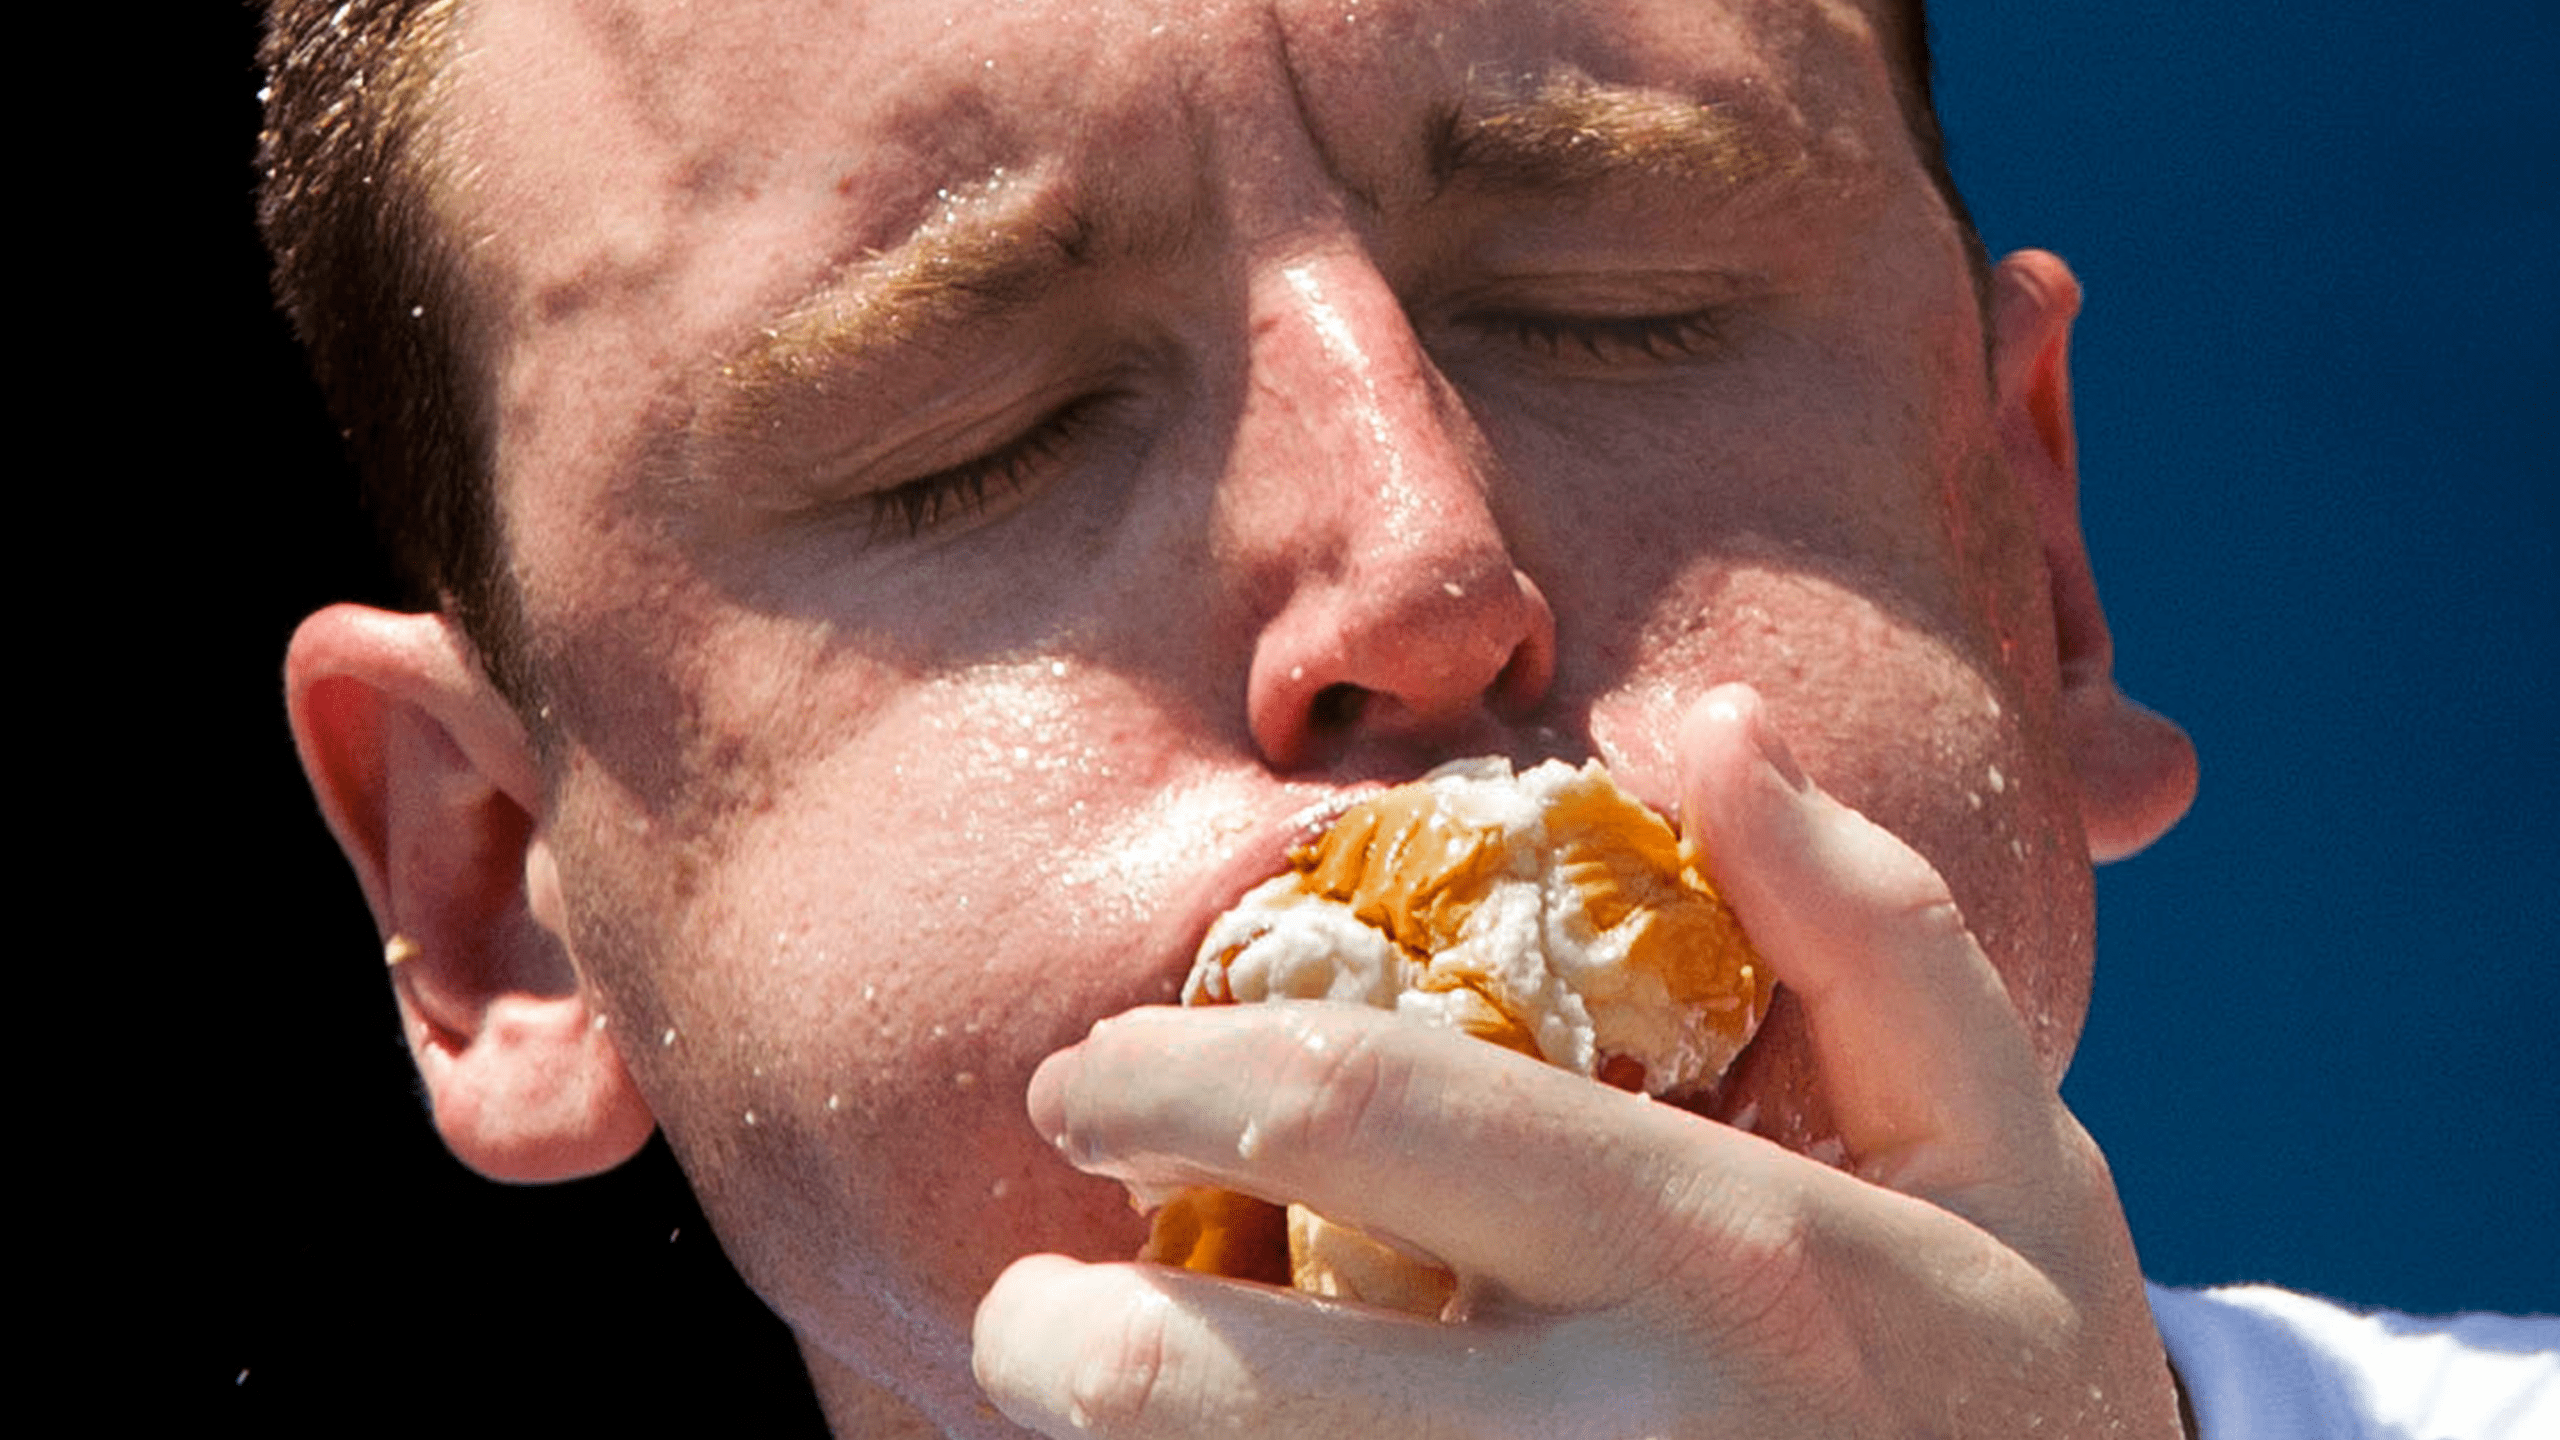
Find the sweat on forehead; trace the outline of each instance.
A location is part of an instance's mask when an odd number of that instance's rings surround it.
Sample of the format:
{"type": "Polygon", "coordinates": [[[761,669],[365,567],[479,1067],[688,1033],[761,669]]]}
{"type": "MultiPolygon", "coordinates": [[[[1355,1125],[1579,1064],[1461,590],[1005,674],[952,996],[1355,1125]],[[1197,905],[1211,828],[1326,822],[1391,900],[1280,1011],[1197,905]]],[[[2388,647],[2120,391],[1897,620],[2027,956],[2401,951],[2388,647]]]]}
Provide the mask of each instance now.
{"type": "MultiPolygon", "coordinates": [[[[268,78],[260,160],[260,223],[276,256],[277,295],[311,353],[316,377],[344,434],[396,570],[419,603],[439,603],[461,621],[495,681],[529,711],[533,697],[507,558],[490,497],[491,419],[484,384],[469,373],[486,352],[463,281],[471,239],[455,233],[435,196],[454,177],[446,70],[462,49],[455,37],[458,12],[586,13],[625,60],[649,61],[652,43],[622,6],[520,5],[513,0],[270,0],[262,59],[268,78]]],[[[1871,4],[1914,148],[1961,223],[1963,208],[1947,175],[1930,95],[1927,25],[1921,2],[1871,4]]],[[[777,73],[753,41],[715,31],[689,40],[726,56],[733,74],[777,73]]],[[[944,126],[991,126],[1002,116],[942,117],[944,126]]],[[[859,6],[842,6],[837,23],[860,28],[859,6]]]]}

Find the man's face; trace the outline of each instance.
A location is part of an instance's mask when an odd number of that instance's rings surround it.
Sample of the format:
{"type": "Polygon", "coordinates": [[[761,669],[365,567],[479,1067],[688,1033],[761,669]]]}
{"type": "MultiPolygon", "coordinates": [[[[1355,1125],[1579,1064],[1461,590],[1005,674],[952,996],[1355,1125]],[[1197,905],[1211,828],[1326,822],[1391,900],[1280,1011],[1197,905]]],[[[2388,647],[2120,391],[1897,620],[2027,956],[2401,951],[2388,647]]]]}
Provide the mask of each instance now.
{"type": "MultiPolygon", "coordinates": [[[[1751,681],[1817,780],[1915,843],[1946,875],[2057,1071],[2079,1026],[2088,966],[2086,856],[2051,730],[2053,646],[2031,524],[1997,458],[1980,320],[1960,236],[1912,151],[1877,42],[1845,4],[1380,0],[1247,4],[598,3],[490,0],[472,10],[449,112],[474,180],[453,198],[491,319],[503,509],[547,702],[549,842],[579,967],[740,1267],[818,1352],[963,1406],[968,1315],[1003,1263],[1033,1248],[1123,1257],[1142,1231],[1119,1188],[1068,1170],[1023,1118],[1029,1070],[1104,1014],[1173,997],[1206,919],[1279,864],[1310,808],[1462,753],[1603,755],[1639,794],[1670,802],[1676,720],[1712,684],[1751,681]]],[[[1784,1008],[1718,1103],[1724,1116],[1818,1150],[1823,1130],[1792,1011],[1784,1008]]]]}

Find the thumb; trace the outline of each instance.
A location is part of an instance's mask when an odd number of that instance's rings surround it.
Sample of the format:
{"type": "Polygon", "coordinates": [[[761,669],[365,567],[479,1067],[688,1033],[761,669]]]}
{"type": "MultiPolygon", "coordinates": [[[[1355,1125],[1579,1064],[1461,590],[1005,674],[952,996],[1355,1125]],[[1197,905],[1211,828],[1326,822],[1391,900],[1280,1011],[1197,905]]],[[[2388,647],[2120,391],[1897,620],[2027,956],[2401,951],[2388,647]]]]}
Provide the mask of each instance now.
{"type": "Polygon", "coordinates": [[[1770,726],[1758,695],[1745,685],[1726,685],[1706,694],[1683,721],[1683,814],[1690,833],[1710,835],[1716,878],[1775,974],[1803,1007],[1824,1094],[1853,1162],[1865,1177],[1917,1195],[1967,1188],[2017,1171],[2016,1145],[2058,1108],[1998,974],[1968,929],[1941,876],[1910,846],[1810,783],[1770,726]]]}

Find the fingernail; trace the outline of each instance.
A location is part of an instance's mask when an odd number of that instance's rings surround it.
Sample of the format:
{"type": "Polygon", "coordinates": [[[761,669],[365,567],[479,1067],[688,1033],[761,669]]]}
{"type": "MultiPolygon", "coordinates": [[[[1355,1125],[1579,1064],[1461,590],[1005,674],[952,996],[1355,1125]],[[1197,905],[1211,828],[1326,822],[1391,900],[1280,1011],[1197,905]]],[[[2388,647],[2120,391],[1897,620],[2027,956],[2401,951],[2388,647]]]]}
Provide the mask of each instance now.
{"type": "Polygon", "coordinates": [[[1052,1146],[1063,1151],[1067,1141],[1067,1125],[1065,1115],[1065,1093],[1074,1078],[1080,1059],[1078,1049],[1071,1047],[1051,1055],[1038,1066],[1027,1087],[1026,1107],[1037,1132],[1052,1146]]]}
{"type": "Polygon", "coordinates": [[[1751,738],[1764,760],[1780,777],[1790,790],[1803,794],[1809,787],[1807,777],[1783,739],[1770,724],[1764,707],[1754,705],[1749,716],[1751,738]]]}

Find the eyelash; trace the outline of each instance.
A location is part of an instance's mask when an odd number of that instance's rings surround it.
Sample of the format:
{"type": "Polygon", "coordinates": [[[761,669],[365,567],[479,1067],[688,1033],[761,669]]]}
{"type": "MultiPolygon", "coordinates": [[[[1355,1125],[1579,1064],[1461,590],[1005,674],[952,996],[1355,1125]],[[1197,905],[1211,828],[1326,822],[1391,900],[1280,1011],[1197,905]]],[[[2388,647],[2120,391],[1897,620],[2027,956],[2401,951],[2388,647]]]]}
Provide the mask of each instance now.
{"type": "Polygon", "coordinates": [[[872,495],[870,500],[872,537],[887,533],[912,539],[945,523],[982,514],[993,499],[1018,492],[1028,484],[1033,467],[1053,459],[1105,399],[1099,394],[1078,397],[1046,415],[1028,431],[987,455],[872,495]]]}
{"type": "MultiPolygon", "coordinates": [[[[872,536],[887,534],[913,539],[948,522],[983,514],[992,500],[1025,489],[1036,466],[1054,459],[1108,397],[1096,394],[1077,397],[1045,416],[1027,432],[985,456],[875,494],[870,499],[872,536]]],[[[1713,311],[1697,311],[1674,315],[1615,318],[1560,317],[1533,313],[1489,312],[1471,317],[1473,323],[1550,357],[1566,357],[1570,351],[1597,361],[1662,361],[1695,356],[1713,347],[1722,337],[1713,311]]]]}
{"type": "Polygon", "coordinates": [[[1663,361],[1699,355],[1714,347],[1722,338],[1715,311],[1695,311],[1674,315],[1609,318],[1555,316],[1532,313],[1490,312],[1471,317],[1477,325],[1508,337],[1528,349],[1553,357],[1566,357],[1571,351],[1598,361],[1663,361]]]}

